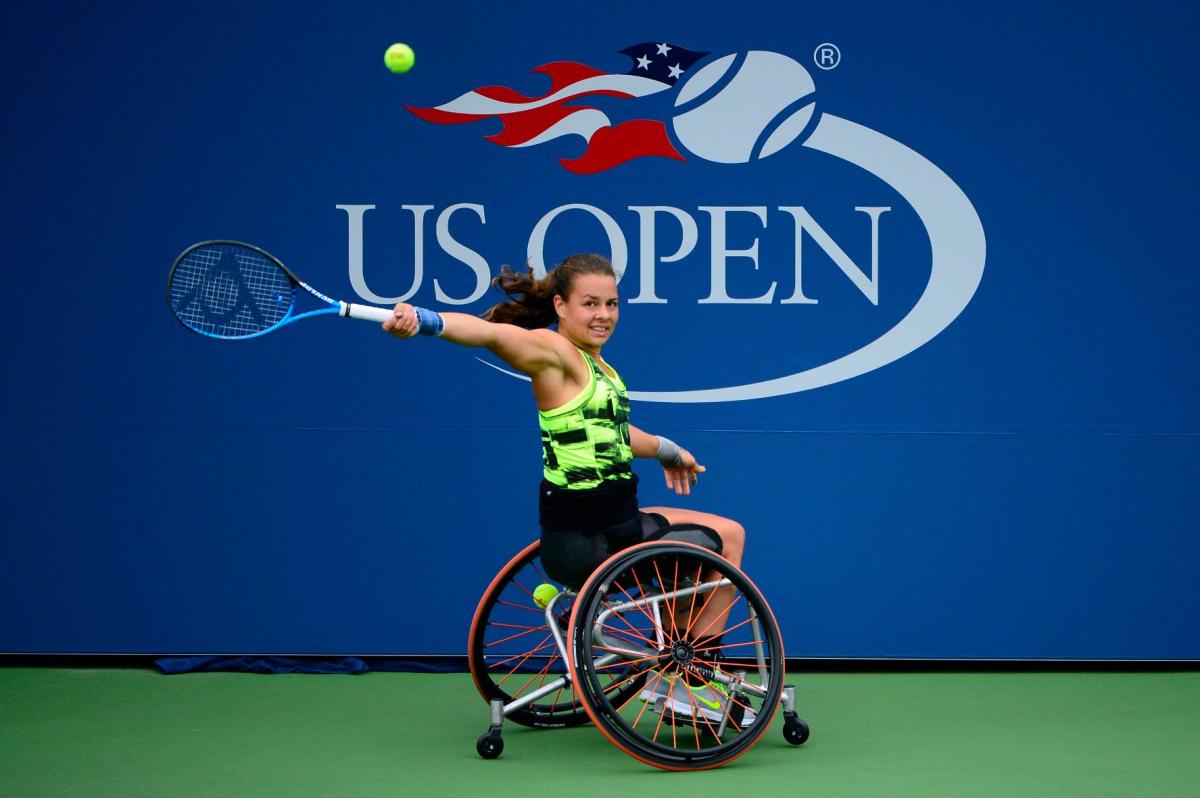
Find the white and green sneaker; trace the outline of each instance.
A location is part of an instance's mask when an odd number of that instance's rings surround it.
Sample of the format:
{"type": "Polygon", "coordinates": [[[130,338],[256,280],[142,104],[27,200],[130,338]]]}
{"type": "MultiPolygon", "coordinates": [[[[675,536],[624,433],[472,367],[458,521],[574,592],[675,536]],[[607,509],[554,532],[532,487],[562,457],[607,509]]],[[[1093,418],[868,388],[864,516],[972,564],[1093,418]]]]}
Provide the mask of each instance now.
{"type": "Polygon", "coordinates": [[[670,697],[666,704],[676,716],[693,717],[696,710],[711,723],[719,723],[728,715],[737,726],[743,728],[754,723],[757,714],[747,706],[744,698],[736,701],[731,698],[727,689],[722,683],[712,681],[700,686],[689,686],[680,679],[671,688],[670,697]]]}
{"type": "Polygon", "coordinates": [[[656,672],[651,672],[648,677],[648,686],[639,694],[639,698],[644,702],[658,703],[661,700],[665,700],[670,693],[672,685],[674,681],[674,677],[665,676],[656,672]]]}

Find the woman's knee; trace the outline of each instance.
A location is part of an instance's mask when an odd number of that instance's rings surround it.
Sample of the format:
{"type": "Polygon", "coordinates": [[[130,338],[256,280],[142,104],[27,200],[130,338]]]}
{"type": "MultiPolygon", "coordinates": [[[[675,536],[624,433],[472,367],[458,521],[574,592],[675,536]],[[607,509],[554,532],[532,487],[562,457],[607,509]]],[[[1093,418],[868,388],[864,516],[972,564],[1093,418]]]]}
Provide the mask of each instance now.
{"type": "Polygon", "coordinates": [[[740,562],[741,556],[744,551],[746,535],[745,528],[739,523],[730,519],[722,519],[723,522],[716,527],[717,534],[721,537],[723,545],[723,552],[725,557],[736,564],[740,562]]]}
{"type": "Polygon", "coordinates": [[[739,565],[745,545],[746,529],[737,521],[713,514],[667,507],[642,507],[643,512],[660,514],[671,524],[695,524],[707,527],[716,533],[722,543],[722,554],[735,565],[739,565]]]}

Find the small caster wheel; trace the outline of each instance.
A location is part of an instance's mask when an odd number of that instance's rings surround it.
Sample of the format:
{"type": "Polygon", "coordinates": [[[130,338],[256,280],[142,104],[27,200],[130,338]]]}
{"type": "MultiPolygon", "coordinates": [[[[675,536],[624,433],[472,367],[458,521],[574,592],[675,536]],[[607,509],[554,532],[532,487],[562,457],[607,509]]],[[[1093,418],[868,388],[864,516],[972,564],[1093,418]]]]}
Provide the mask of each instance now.
{"type": "Polygon", "coordinates": [[[783,733],[787,742],[793,745],[798,746],[804,744],[808,739],[810,735],[810,730],[808,725],[805,721],[794,715],[786,718],[783,733]]]}
{"type": "Polygon", "coordinates": [[[487,759],[493,759],[497,758],[501,755],[504,746],[502,738],[499,733],[490,731],[481,735],[477,740],[477,751],[482,758],[487,759]]]}

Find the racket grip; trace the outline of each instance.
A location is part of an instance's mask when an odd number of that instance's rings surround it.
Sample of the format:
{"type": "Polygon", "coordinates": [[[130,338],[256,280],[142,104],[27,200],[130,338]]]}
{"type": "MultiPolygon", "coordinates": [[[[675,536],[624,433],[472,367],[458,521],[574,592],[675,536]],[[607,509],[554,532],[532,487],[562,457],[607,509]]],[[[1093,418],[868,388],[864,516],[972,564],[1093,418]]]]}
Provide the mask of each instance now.
{"type": "Polygon", "coordinates": [[[393,309],[387,308],[341,302],[339,315],[347,317],[381,323],[393,317],[393,309]]]}

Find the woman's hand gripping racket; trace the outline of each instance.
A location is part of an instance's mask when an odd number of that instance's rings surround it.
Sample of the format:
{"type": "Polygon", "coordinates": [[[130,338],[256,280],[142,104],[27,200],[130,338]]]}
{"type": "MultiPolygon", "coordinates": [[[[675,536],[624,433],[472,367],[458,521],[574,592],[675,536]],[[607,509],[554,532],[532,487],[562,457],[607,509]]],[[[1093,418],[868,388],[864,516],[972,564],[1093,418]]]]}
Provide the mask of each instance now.
{"type": "Polygon", "coordinates": [[[169,273],[167,284],[168,303],[179,321],[188,329],[209,337],[221,339],[245,339],[259,336],[296,321],[318,315],[333,315],[380,322],[393,317],[393,309],[347,303],[330,298],[301,281],[277,259],[258,247],[234,241],[208,241],[191,245],[179,255],[169,273]],[[298,292],[301,288],[321,303],[322,307],[297,313],[298,292]]]}

